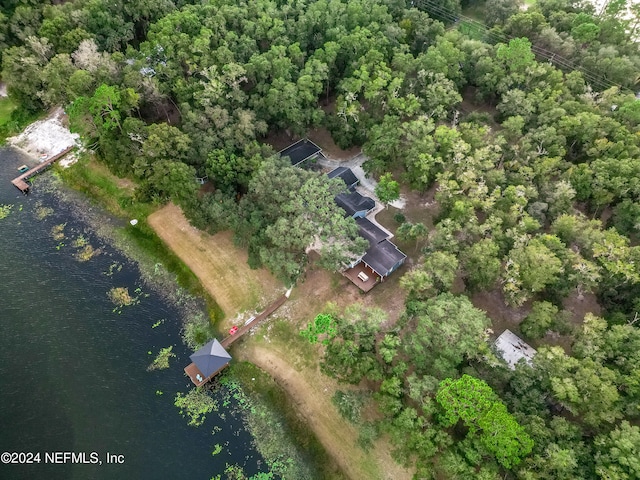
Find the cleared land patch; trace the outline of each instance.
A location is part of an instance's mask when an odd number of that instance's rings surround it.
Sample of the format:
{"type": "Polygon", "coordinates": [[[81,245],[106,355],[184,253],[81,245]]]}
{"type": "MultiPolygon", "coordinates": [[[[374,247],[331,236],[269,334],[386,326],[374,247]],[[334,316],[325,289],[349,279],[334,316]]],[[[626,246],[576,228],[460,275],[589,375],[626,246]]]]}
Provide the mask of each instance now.
{"type": "MultiPolygon", "coordinates": [[[[291,299],[280,308],[275,315],[252,335],[246,335],[232,347],[231,352],[235,358],[248,360],[269,374],[285,390],[296,410],[304,419],[325,449],[347,477],[354,480],[363,478],[380,479],[409,480],[414,472],[401,466],[391,459],[389,442],[383,438],[377,441],[372,450],[366,452],[357,445],[358,429],[342,419],[330,399],[337,388],[346,388],[318,371],[318,350],[302,340],[298,333],[300,328],[322,310],[328,301],[334,301],[341,309],[352,303],[361,302],[368,306],[385,306],[393,323],[403,309],[404,293],[397,285],[401,272],[377,287],[374,295],[362,295],[357,288],[341,275],[311,267],[293,291],[291,299]]],[[[148,217],[148,223],[158,235],[193,272],[200,280],[203,286],[215,299],[228,317],[266,302],[284,292],[284,286],[278,282],[265,270],[251,270],[247,264],[247,253],[233,244],[231,232],[222,232],[212,236],[198,230],[190,225],[178,207],[169,204],[148,217]]],[[[223,324],[227,326],[232,319],[228,318],[223,324]]]]}
{"type": "Polygon", "coordinates": [[[12,112],[17,108],[17,104],[13,100],[8,97],[4,97],[0,96],[0,126],[4,125],[10,122],[12,112]]]}
{"type": "Polygon", "coordinates": [[[263,347],[254,344],[250,345],[244,343],[239,351],[242,357],[269,373],[288,394],[299,412],[314,431],[318,439],[347,476],[351,479],[382,479],[407,480],[412,478],[412,472],[403,468],[390,458],[387,445],[383,449],[377,445],[368,452],[364,452],[357,444],[358,433],[356,429],[341,418],[331,402],[331,397],[337,385],[334,381],[321,374],[315,369],[306,369],[299,371],[292,367],[286,353],[274,350],[273,346],[263,347]]]}
{"type": "Polygon", "coordinates": [[[239,313],[259,306],[282,294],[285,287],[264,269],[251,270],[247,263],[247,252],[233,244],[232,232],[221,232],[212,236],[191,226],[179,208],[173,204],[169,204],[149,216],[147,221],[157,234],[192,271],[200,280],[203,286],[214,298],[227,317],[234,316],[239,313]]]}

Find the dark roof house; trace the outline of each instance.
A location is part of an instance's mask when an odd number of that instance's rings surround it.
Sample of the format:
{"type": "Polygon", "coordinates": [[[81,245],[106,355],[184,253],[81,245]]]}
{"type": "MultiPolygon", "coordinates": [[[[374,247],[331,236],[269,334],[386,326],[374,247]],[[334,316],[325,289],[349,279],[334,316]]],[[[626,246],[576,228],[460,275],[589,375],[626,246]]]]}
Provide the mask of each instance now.
{"type": "Polygon", "coordinates": [[[227,366],[231,359],[230,355],[224,348],[217,339],[213,339],[190,356],[193,363],[186,367],[185,371],[197,387],[205,383],[221,370],[227,366]]]}
{"type": "Polygon", "coordinates": [[[321,148],[311,141],[307,139],[302,139],[277,153],[282,157],[287,157],[290,159],[292,166],[297,166],[304,162],[304,161],[317,155],[321,152],[321,148]]]}
{"type": "Polygon", "coordinates": [[[364,238],[369,242],[370,248],[377,244],[389,237],[389,233],[385,231],[365,217],[356,219],[356,223],[358,226],[359,231],[359,235],[364,238]]]}
{"type": "Polygon", "coordinates": [[[361,260],[383,279],[389,275],[404,263],[406,255],[398,249],[396,245],[385,239],[369,249],[361,260]]]}
{"type": "Polygon", "coordinates": [[[356,176],[350,168],[344,167],[338,167],[333,170],[326,175],[330,178],[339,178],[343,180],[349,190],[352,191],[359,182],[358,178],[356,176]]]}
{"type": "Polygon", "coordinates": [[[375,201],[368,197],[363,196],[357,192],[353,192],[349,193],[338,194],[335,198],[335,202],[346,212],[347,216],[350,216],[354,218],[359,218],[363,217],[375,207],[375,201]]]}

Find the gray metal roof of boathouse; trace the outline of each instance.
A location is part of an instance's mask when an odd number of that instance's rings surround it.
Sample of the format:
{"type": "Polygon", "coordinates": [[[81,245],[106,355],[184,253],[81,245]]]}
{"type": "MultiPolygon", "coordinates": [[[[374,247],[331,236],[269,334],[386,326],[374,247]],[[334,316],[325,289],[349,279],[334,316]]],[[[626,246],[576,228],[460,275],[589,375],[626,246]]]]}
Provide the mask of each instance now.
{"type": "Polygon", "coordinates": [[[217,339],[213,339],[190,356],[190,358],[196,365],[205,378],[209,377],[229,363],[231,359],[230,355],[224,348],[217,339]]]}

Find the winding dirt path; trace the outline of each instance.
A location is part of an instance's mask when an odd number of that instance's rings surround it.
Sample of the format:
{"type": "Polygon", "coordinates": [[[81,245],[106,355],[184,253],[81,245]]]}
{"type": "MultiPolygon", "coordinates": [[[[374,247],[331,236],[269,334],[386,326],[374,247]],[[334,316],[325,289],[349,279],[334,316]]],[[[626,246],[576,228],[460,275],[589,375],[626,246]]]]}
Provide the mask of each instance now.
{"type": "Polygon", "coordinates": [[[329,454],[337,463],[344,474],[352,480],[373,480],[377,479],[392,480],[408,480],[412,478],[412,472],[401,467],[391,458],[387,449],[380,449],[377,445],[367,453],[357,445],[358,434],[355,427],[342,419],[331,402],[331,394],[333,390],[325,385],[320,373],[310,371],[300,372],[293,368],[287,360],[277,352],[246,341],[234,351],[235,355],[256,365],[273,377],[287,393],[298,412],[306,421],[329,454]],[[308,377],[315,378],[319,381],[310,382],[308,377]]]}

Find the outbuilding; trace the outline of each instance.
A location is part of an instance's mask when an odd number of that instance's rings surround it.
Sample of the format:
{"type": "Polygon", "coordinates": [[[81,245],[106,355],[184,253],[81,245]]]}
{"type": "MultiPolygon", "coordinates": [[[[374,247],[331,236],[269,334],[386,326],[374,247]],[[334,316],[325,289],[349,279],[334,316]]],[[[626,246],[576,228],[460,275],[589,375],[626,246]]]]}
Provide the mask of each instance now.
{"type": "Polygon", "coordinates": [[[537,351],[508,329],[507,329],[494,341],[494,346],[497,354],[506,362],[510,369],[514,370],[520,360],[524,360],[527,364],[531,365],[533,359],[537,352],[537,351]]]}
{"type": "Polygon", "coordinates": [[[288,157],[293,166],[300,166],[305,161],[318,156],[322,150],[320,147],[311,141],[305,138],[300,140],[289,146],[279,152],[280,157],[288,157]]]}
{"type": "Polygon", "coordinates": [[[190,356],[192,363],[185,368],[185,372],[190,378],[195,385],[199,387],[207,382],[228,365],[231,359],[230,355],[224,348],[217,339],[213,339],[190,356]]]}

